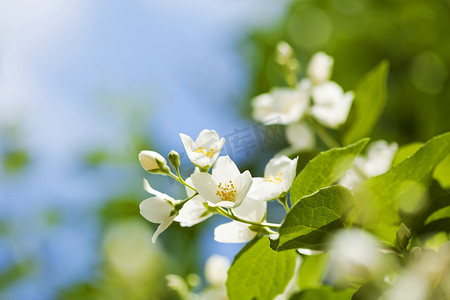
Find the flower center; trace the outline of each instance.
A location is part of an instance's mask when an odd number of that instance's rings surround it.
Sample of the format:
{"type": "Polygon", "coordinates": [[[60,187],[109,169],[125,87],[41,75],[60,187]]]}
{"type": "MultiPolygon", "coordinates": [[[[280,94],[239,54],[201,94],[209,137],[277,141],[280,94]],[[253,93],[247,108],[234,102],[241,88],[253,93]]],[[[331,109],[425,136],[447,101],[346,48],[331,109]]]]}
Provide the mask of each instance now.
{"type": "Polygon", "coordinates": [[[199,153],[200,153],[208,157],[208,158],[212,158],[215,154],[215,149],[211,148],[209,151],[205,148],[207,147],[200,147],[194,152],[199,153]]]}
{"type": "Polygon", "coordinates": [[[234,202],[236,197],[237,192],[234,185],[232,181],[230,179],[229,183],[224,183],[226,184],[219,183],[217,193],[216,191],[216,195],[220,197],[222,201],[229,201],[234,202]]]}
{"type": "Polygon", "coordinates": [[[280,172],[276,177],[272,176],[273,175],[267,176],[265,177],[265,181],[267,182],[271,182],[281,184],[282,182],[282,173],[280,172]]]}

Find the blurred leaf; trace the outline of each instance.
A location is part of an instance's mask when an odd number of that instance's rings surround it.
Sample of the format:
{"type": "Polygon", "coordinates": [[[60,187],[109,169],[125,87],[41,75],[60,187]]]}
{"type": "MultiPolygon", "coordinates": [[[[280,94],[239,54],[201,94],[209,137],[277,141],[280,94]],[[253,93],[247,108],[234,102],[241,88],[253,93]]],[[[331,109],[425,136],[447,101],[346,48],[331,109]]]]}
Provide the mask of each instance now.
{"type": "Polygon", "coordinates": [[[388,61],[383,61],[364,77],[356,89],[356,95],[349,114],[349,118],[344,129],[342,138],[343,144],[347,145],[357,140],[369,135],[375,126],[386,102],[386,84],[389,66],[388,61]]]}
{"type": "Polygon", "coordinates": [[[299,274],[298,285],[301,290],[315,288],[321,285],[321,280],[327,267],[329,259],[329,253],[323,253],[325,254],[313,255],[306,255],[302,256],[302,262],[300,268],[299,274]]]}
{"type": "Polygon", "coordinates": [[[275,296],[282,293],[293,276],[296,262],[296,251],[288,251],[280,253],[273,251],[269,246],[269,242],[268,238],[261,238],[249,242],[239,253],[235,258],[228,272],[228,278],[226,283],[228,294],[231,300],[260,299],[258,300],[269,299],[274,299],[275,296]]]}
{"type": "Polygon", "coordinates": [[[395,238],[395,231],[400,220],[398,212],[399,204],[400,199],[407,199],[404,195],[412,196],[408,193],[415,189],[425,180],[429,178],[433,168],[444,159],[450,151],[450,133],[445,133],[431,139],[426,143],[412,156],[380,176],[370,178],[361,184],[355,191],[356,204],[356,208],[354,217],[356,222],[362,224],[366,228],[374,231],[379,237],[390,240],[395,238]]]}
{"type": "Polygon", "coordinates": [[[26,151],[22,149],[18,149],[16,150],[10,151],[5,154],[3,158],[3,165],[6,172],[13,173],[17,172],[21,170],[27,166],[29,162],[29,157],[26,151]]]}
{"type": "Polygon", "coordinates": [[[351,299],[354,290],[333,290],[332,288],[324,286],[320,288],[315,289],[311,289],[300,292],[291,296],[290,300],[347,300],[351,299]]]}
{"type": "Polygon", "coordinates": [[[400,147],[396,153],[393,160],[392,166],[396,166],[397,165],[417,152],[417,150],[424,144],[419,142],[415,142],[400,147]]]}
{"type": "Polygon", "coordinates": [[[361,286],[353,295],[351,299],[354,300],[378,300],[383,292],[390,286],[384,282],[373,281],[369,281],[361,286]]]}
{"type": "Polygon", "coordinates": [[[302,197],[313,193],[324,187],[329,186],[345,174],[345,173],[352,165],[354,160],[362,150],[368,142],[368,137],[346,147],[340,148],[334,148],[324,152],[320,153],[313,159],[309,162],[295,180],[292,186],[291,193],[291,201],[294,206],[302,197]]]}
{"type": "Polygon", "coordinates": [[[438,164],[433,173],[433,178],[435,178],[444,189],[449,189],[450,187],[450,155],[449,155],[439,164],[438,164]]]}
{"type": "Polygon", "coordinates": [[[91,166],[97,166],[107,161],[108,157],[108,152],[104,150],[97,150],[86,154],[84,158],[85,162],[91,166]]]}
{"type": "Polygon", "coordinates": [[[425,222],[425,225],[427,225],[432,222],[438,220],[446,218],[450,218],[450,206],[448,206],[434,212],[434,213],[429,216],[425,222]]]}
{"type": "Polygon", "coordinates": [[[33,272],[34,267],[35,269],[36,263],[31,260],[28,260],[14,264],[0,274],[0,291],[4,290],[7,287],[13,284],[22,278],[28,275],[33,272]]]}
{"type": "Polygon", "coordinates": [[[279,239],[272,242],[271,247],[278,251],[301,248],[315,249],[319,249],[323,248],[325,241],[332,231],[343,226],[343,223],[349,209],[349,205],[353,200],[353,195],[347,188],[337,185],[324,188],[313,194],[303,198],[293,206],[286,216],[279,230],[279,239]]]}

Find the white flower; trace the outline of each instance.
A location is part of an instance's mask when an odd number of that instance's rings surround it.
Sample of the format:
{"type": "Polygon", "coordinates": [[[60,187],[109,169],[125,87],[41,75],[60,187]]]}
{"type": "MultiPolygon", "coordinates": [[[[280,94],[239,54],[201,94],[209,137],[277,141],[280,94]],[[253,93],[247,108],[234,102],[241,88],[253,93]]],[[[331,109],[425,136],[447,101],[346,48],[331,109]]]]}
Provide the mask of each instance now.
{"type": "Polygon", "coordinates": [[[334,61],[332,57],[327,55],[323,52],[317,52],[311,59],[308,65],[307,70],[307,74],[314,84],[319,84],[329,80],[331,76],[333,64],[334,61]]]}
{"type": "Polygon", "coordinates": [[[342,185],[352,189],[356,188],[361,182],[368,178],[380,175],[389,170],[398,147],[397,143],[393,142],[390,145],[387,141],[382,140],[371,143],[366,156],[359,156],[355,159],[353,168],[349,169],[339,182],[342,185]]]}
{"type": "Polygon", "coordinates": [[[225,142],[225,138],[219,139],[219,135],[213,130],[206,130],[201,131],[197,138],[195,142],[192,139],[192,138],[184,134],[180,133],[180,137],[184,146],[188,156],[192,163],[198,167],[202,168],[211,167],[214,163],[218,157],[225,142]]]}
{"type": "Polygon", "coordinates": [[[161,170],[157,162],[157,160],[161,162],[164,166],[167,166],[167,162],[165,158],[158,153],[154,151],[145,150],[140,152],[138,157],[142,167],[147,171],[153,173],[157,173],[161,170]]]}
{"type": "Polygon", "coordinates": [[[329,81],[313,87],[312,90],[313,105],[311,108],[311,114],[323,125],[334,129],[346,122],[354,96],[353,92],[344,93],[341,87],[334,82],[329,81]]]}
{"type": "Polygon", "coordinates": [[[308,124],[304,122],[298,123],[293,123],[286,126],[286,136],[288,141],[291,146],[293,152],[297,152],[303,150],[312,150],[315,146],[315,135],[313,130],[308,124]]]}
{"type": "Polygon", "coordinates": [[[351,229],[349,230],[341,230],[335,234],[331,242],[331,259],[334,267],[334,271],[339,274],[353,276],[364,276],[372,274],[376,272],[377,268],[381,267],[382,263],[381,245],[373,236],[366,232],[358,229],[351,229]]]}
{"type": "Polygon", "coordinates": [[[259,177],[253,178],[253,184],[248,194],[248,197],[256,200],[265,201],[276,199],[283,193],[287,193],[289,190],[295,178],[297,165],[298,157],[292,160],[285,156],[281,156],[272,158],[265,167],[264,178],[259,177]]]}
{"type": "Polygon", "coordinates": [[[300,120],[308,108],[309,102],[309,98],[307,92],[300,88],[293,90],[289,88],[274,88],[268,93],[262,94],[256,97],[252,100],[253,112],[253,118],[258,121],[263,122],[268,125],[275,123],[288,124],[300,120]]]}
{"type": "Polygon", "coordinates": [[[153,189],[148,182],[144,178],[144,189],[149,193],[155,196],[150,198],[146,199],[140,203],[140,212],[143,217],[149,221],[153,223],[158,223],[160,224],[157,229],[152,238],[152,242],[155,243],[157,238],[164,230],[168,228],[173,221],[176,216],[178,212],[174,209],[174,205],[180,202],[179,200],[175,200],[171,197],[165,194],[160,192],[153,189]]]}
{"type": "MultiPolygon", "coordinates": [[[[203,221],[212,216],[212,213],[208,212],[208,206],[205,200],[199,195],[197,195],[184,204],[184,206],[180,209],[179,214],[173,219],[177,222],[179,222],[182,227],[190,227],[203,221]]],[[[186,186],[186,192],[189,197],[193,196],[195,192],[190,188],[186,186]]],[[[193,185],[191,178],[186,179],[186,184],[193,185]]]]}
{"type": "MultiPolygon", "coordinates": [[[[236,221],[233,221],[228,223],[222,224],[216,227],[214,233],[214,238],[217,242],[226,243],[243,243],[252,240],[257,234],[257,232],[252,231],[249,224],[236,221]]],[[[265,218],[267,207],[267,202],[263,201],[254,200],[250,198],[246,198],[239,207],[233,210],[234,215],[240,218],[254,222],[262,222],[265,218]]]]}
{"type": "Polygon", "coordinates": [[[227,278],[227,272],[230,266],[230,262],[227,257],[216,254],[214,254],[207,259],[205,266],[205,278],[210,284],[214,286],[225,285],[227,278]]]}
{"type": "Polygon", "coordinates": [[[241,174],[232,160],[227,156],[223,156],[218,158],[212,170],[212,174],[202,172],[192,174],[191,178],[195,187],[199,193],[208,203],[212,207],[218,206],[232,208],[239,206],[246,196],[249,189],[252,184],[252,178],[250,172],[246,171],[241,174]]]}

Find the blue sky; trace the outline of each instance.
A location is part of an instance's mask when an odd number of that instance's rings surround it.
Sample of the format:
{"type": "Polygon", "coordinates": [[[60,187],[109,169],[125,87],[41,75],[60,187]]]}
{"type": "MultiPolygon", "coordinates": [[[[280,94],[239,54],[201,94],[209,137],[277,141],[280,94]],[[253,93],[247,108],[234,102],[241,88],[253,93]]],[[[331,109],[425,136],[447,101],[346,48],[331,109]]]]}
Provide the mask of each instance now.
{"type": "Polygon", "coordinates": [[[249,121],[240,119],[236,101],[245,94],[248,82],[248,66],[238,52],[238,45],[252,30],[274,25],[284,12],[287,1],[252,0],[248,1],[211,1],[205,0],[183,1],[79,1],[75,0],[17,1],[3,0],[0,4],[0,154],[13,149],[26,149],[32,161],[25,171],[8,176],[0,167],[0,218],[8,222],[9,238],[0,239],[0,272],[13,263],[31,258],[40,262],[30,277],[17,283],[0,295],[16,299],[49,299],[57,288],[88,275],[96,259],[94,246],[99,234],[98,224],[92,209],[130,185],[141,187],[141,173],[136,173],[136,165],[110,163],[95,171],[80,170],[81,155],[97,149],[107,149],[115,156],[138,157],[130,148],[131,139],[129,132],[145,132],[161,153],[167,153],[172,149],[183,150],[177,133],[182,132],[194,136],[204,128],[216,129],[223,136],[250,125],[249,121]],[[57,227],[49,227],[43,216],[51,210],[62,212],[63,219],[57,227]]]}

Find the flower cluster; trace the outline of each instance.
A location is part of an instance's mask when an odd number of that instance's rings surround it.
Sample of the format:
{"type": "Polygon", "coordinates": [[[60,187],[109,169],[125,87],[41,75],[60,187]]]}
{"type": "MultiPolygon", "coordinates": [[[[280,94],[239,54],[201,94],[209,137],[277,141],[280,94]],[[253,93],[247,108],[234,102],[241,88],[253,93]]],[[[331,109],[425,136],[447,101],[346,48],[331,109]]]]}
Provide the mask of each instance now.
{"type": "Polygon", "coordinates": [[[179,222],[181,226],[192,226],[201,222],[215,214],[220,214],[231,219],[231,222],[220,225],[215,229],[214,236],[216,241],[227,243],[238,243],[250,241],[259,233],[273,233],[272,228],[276,228],[280,225],[265,222],[267,206],[266,201],[286,198],[296,174],[297,158],[292,160],[285,156],[278,156],[270,160],[265,169],[264,177],[252,177],[248,170],[241,173],[229,156],[219,156],[225,141],[213,130],[203,130],[194,142],[190,137],[184,134],[180,134],[181,139],[190,160],[196,168],[188,178],[183,179],[179,171],[180,160],[177,152],[171,151],[168,157],[170,163],[175,170],[174,174],[163,156],[153,151],[141,151],[138,157],[143,168],[150,173],[166,175],[171,177],[185,186],[187,198],[183,200],[177,200],[152,188],[146,179],[144,182],[144,189],[153,196],[141,202],[140,207],[140,212],[144,218],[151,222],[160,224],[153,236],[154,243],[158,236],[174,222],[179,222]]]}
{"type": "MultiPolygon", "coordinates": [[[[336,130],[346,122],[354,97],[354,93],[350,91],[345,93],[340,85],[330,80],[333,66],[334,59],[323,52],[318,52],[311,59],[307,67],[306,77],[297,82],[296,76],[289,72],[283,72],[290,87],[274,87],[267,93],[262,94],[252,99],[253,113],[253,118],[268,125],[275,123],[280,123],[286,125],[286,136],[292,147],[292,152],[314,148],[314,134],[310,125],[317,125],[336,130]]],[[[293,51],[287,51],[289,45],[283,42],[278,45],[278,57],[284,57],[276,60],[285,70],[287,62],[293,63],[293,51]],[[290,56],[288,60],[285,56],[290,56]]]]}

